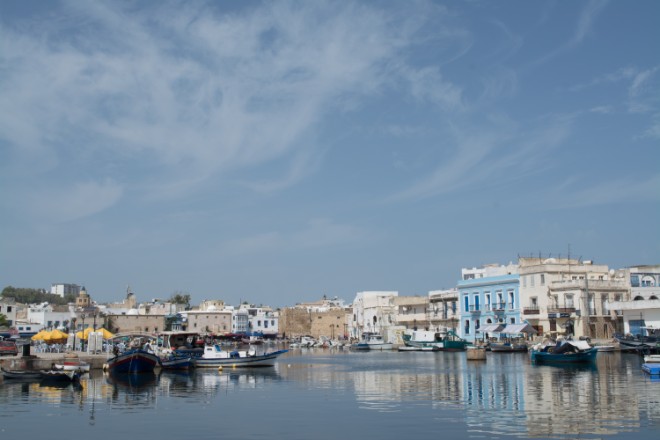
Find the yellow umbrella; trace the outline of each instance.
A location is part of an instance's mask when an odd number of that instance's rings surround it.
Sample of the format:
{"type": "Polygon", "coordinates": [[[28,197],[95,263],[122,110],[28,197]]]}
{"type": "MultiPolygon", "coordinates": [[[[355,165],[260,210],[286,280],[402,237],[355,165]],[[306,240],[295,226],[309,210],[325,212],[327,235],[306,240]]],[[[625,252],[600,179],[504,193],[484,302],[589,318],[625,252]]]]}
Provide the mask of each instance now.
{"type": "Polygon", "coordinates": [[[31,337],[31,340],[37,341],[38,340],[44,340],[45,336],[49,334],[49,332],[43,329],[36,334],[31,337]]]}
{"type": "Polygon", "coordinates": [[[69,336],[65,333],[57,329],[55,329],[48,334],[43,337],[44,341],[51,342],[68,339],[66,338],[69,336]]]}
{"type": "Polygon", "coordinates": [[[104,328],[100,328],[95,331],[100,332],[103,334],[103,339],[110,339],[114,337],[114,334],[104,328]]]}
{"type": "MultiPolygon", "coordinates": [[[[83,340],[87,340],[89,336],[90,333],[94,331],[93,328],[89,327],[88,327],[83,330],[85,331],[80,331],[76,333],[76,337],[83,340]]],[[[101,330],[99,329],[95,330],[98,332],[101,330]]]]}

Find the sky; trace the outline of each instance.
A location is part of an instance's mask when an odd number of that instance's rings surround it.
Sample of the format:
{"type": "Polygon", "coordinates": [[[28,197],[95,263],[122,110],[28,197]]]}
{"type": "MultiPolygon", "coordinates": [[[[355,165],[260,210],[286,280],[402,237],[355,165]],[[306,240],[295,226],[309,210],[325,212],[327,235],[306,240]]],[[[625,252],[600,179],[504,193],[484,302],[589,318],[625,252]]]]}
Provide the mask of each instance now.
{"type": "Polygon", "coordinates": [[[194,304],[209,298],[282,307],[333,296],[351,302],[358,291],[384,290],[415,296],[455,286],[463,268],[515,262],[519,256],[571,256],[618,268],[660,262],[660,2],[654,0],[622,1],[244,1],[41,1],[3,0],[0,4],[0,285],[49,289],[52,283],[83,284],[96,302],[122,301],[129,287],[140,302],[188,292],[194,304]]]}

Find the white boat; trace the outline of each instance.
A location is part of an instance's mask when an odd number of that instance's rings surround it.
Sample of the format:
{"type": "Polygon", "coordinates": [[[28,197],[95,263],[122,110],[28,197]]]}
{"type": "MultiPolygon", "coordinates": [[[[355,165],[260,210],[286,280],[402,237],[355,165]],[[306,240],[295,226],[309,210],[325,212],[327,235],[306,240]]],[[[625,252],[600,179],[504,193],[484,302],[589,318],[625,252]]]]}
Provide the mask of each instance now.
{"type": "Polygon", "coordinates": [[[594,345],[595,348],[600,352],[611,352],[615,351],[615,346],[613,345],[594,345]]]}
{"type": "Polygon", "coordinates": [[[193,359],[194,366],[198,368],[227,366],[234,367],[271,367],[275,365],[277,357],[285,353],[289,350],[281,350],[267,353],[257,354],[253,346],[249,350],[241,351],[226,351],[217,345],[205,345],[202,355],[193,359]]]}
{"type": "Polygon", "coordinates": [[[352,345],[351,348],[358,350],[390,350],[394,347],[392,343],[385,342],[381,335],[373,333],[365,333],[361,342],[352,345]]]}
{"type": "Polygon", "coordinates": [[[75,356],[67,356],[62,360],[54,364],[54,370],[71,371],[77,371],[83,373],[89,372],[91,367],[89,363],[82,361],[79,357],[75,356]]]}
{"type": "Polygon", "coordinates": [[[660,355],[645,355],[644,358],[644,363],[660,363],[660,355]]]}

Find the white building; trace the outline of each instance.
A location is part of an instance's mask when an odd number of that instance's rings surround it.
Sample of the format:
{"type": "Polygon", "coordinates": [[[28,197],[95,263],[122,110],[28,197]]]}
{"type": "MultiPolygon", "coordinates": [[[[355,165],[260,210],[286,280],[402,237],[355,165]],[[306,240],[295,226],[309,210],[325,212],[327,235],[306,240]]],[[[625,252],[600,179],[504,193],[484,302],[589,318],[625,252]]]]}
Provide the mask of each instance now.
{"type": "Polygon", "coordinates": [[[396,325],[396,317],[397,311],[394,303],[393,298],[398,296],[398,292],[394,291],[366,291],[364,292],[358,292],[353,302],[353,314],[352,319],[349,324],[349,333],[350,337],[360,339],[364,333],[380,333],[387,342],[392,341],[389,331],[392,327],[396,325]]]}
{"type": "Polygon", "coordinates": [[[450,289],[429,291],[429,312],[430,310],[429,322],[432,330],[438,332],[447,329],[455,330],[459,324],[460,320],[459,299],[459,292],[457,288],[450,289]]]}
{"type": "Polygon", "coordinates": [[[39,305],[30,305],[27,310],[27,320],[29,323],[38,324],[45,328],[50,330],[55,329],[64,330],[70,327],[72,318],[76,316],[72,306],[54,306],[48,303],[44,303],[39,305]]]}
{"type": "Polygon", "coordinates": [[[64,283],[52,283],[51,286],[50,293],[58,296],[63,297],[67,294],[70,294],[76,297],[80,294],[81,286],[76,284],[64,283]]]}
{"type": "Polygon", "coordinates": [[[610,308],[623,316],[623,333],[634,335],[647,336],[651,333],[660,330],[660,264],[651,266],[638,266],[616,271],[615,277],[622,279],[629,285],[631,290],[629,300],[615,301],[610,304],[610,308]]]}

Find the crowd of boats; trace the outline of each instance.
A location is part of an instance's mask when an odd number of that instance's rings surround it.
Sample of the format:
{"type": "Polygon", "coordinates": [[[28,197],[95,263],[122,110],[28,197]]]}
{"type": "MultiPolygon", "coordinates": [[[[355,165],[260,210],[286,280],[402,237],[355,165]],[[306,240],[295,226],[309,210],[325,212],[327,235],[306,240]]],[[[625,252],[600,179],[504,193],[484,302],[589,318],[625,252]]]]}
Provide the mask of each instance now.
{"type": "MultiPolygon", "coordinates": [[[[220,339],[191,332],[166,332],[156,336],[140,335],[124,336],[121,343],[113,344],[113,352],[104,365],[104,370],[112,374],[119,374],[152,372],[157,368],[168,370],[188,370],[194,368],[212,368],[273,367],[279,357],[289,349],[267,350],[258,350],[257,347],[269,347],[268,343],[260,339],[234,340],[220,339]]],[[[335,341],[325,338],[319,340],[305,336],[289,342],[288,348],[321,347],[339,347],[359,351],[389,350],[408,351],[468,351],[468,360],[486,359],[485,352],[529,352],[532,363],[544,364],[595,363],[598,351],[614,351],[614,345],[591,345],[589,340],[574,340],[570,338],[548,339],[532,344],[529,339],[531,328],[521,327],[520,338],[492,338],[474,342],[467,341],[449,329],[439,332],[420,330],[407,331],[402,335],[403,345],[396,345],[386,341],[379,333],[365,333],[360,341],[335,341]]],[[[82,360],[74,353],[69,353],[45,370],[1,370],[5,379],[61,381],[75,381],[90,369],[90,365],[82,360]]],[[[633,350],[645,355],[643,370],[652,375],[660,375],[660,355],[654,353],[660,346],[660,341],[619,338],[617,341],[621,350],[633,350]]]]}

